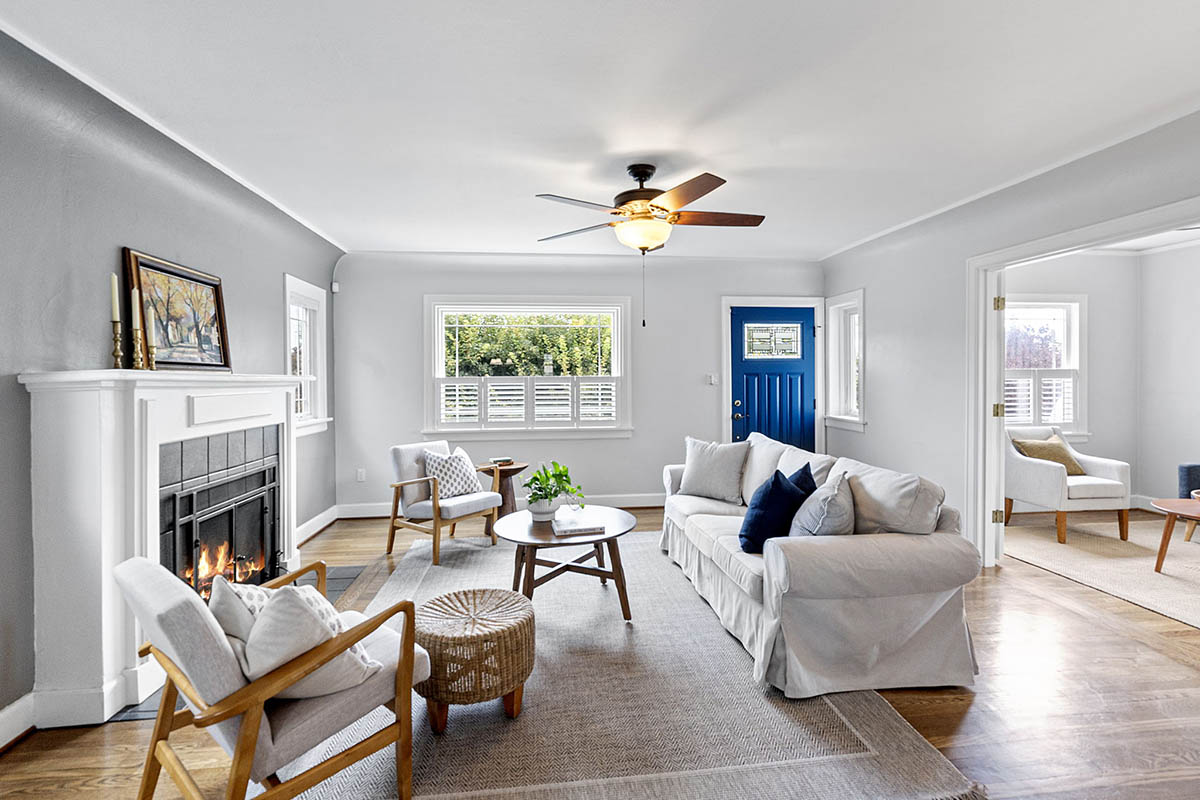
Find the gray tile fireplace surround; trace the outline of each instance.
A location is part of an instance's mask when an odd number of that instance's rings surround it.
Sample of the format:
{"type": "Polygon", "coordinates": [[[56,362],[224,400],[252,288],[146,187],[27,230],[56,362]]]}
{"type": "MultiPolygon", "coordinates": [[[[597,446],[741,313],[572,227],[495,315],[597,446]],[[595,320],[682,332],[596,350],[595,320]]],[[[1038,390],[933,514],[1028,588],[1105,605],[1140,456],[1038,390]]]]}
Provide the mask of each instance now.
{"type": "Polygon", "coordinates": [[[267,425],[228,433],[164,444],[160,445],[159,460],[160,490],[164,492],[190,488],[223,479],[238,473],[255,471],[279,455],[279,425],[267,425]]]}

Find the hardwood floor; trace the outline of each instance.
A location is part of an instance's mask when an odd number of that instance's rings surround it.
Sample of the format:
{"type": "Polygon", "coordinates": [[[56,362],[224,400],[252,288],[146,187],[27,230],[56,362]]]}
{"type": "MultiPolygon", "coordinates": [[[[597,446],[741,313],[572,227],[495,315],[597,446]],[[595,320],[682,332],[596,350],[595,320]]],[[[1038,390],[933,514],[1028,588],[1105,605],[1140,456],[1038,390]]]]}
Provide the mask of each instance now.
{"type": "MultiPolygon", "coordinates": [[[[882,692],[898,711],[967,775],[988,785],[992,798],[1179,798],[1200,796],[1200,630],[1007,557],[999,567],[986,571],[967,588],[967,609],[982,674],[971,689],[901,690],[882,692]]],[[[36,732],[0,757],[0,797],[116,798],[134,796],[152,722],[146,721],[36,732]]],[[[301,548],[304,563],[322,558],[332,565],[368,565],[358,580],[337,603],[341,608],[363,609],[419,533],[399,534],[394,555],[383,556],[387,522],[377,520],[340,521],[301,548]]],[[[208,795],[218,796],[229,762],[205,734],[178,731],[181,754],[208,795]]],[[[638,509],[638,531],[661,527],[661,509],[638,509]]],[[[482,536],[482,524],[474,521],[459,528],[457,536],[482,536]]],[[[161,780],[156,798],[180,797],[168,780],[161,780]]]]}

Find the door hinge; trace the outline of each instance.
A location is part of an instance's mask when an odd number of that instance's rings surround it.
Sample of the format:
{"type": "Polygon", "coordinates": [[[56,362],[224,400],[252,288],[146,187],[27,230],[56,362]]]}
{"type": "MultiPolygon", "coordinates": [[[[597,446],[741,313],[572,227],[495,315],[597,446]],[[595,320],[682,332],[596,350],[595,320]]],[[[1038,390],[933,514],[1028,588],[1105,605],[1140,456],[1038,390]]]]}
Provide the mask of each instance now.
{"type": "Polygon", "coordinates": [[[1004,512],[1001,510],[993,510],[992,515],[992,523],[1004,523],[1004,512]]]}
{"type": "Polygon", "coordinates": [[[813,409],[816,410],[817,408],[817,400],[815,397],[813,400],[813,409]]]}
{"type": "Polygon", "coordinates": [[[994,403],[992,409],[992,417],[1004,417],[1006,413],[1005,403],[994,403]]]}
{"type": "Polygon", "coordinates": [[[997,311],[1001,311],[1005,310],[1006,304],[1006,298],[1003,296],[998,296],[993,298],[993,310],[997,311]]]}

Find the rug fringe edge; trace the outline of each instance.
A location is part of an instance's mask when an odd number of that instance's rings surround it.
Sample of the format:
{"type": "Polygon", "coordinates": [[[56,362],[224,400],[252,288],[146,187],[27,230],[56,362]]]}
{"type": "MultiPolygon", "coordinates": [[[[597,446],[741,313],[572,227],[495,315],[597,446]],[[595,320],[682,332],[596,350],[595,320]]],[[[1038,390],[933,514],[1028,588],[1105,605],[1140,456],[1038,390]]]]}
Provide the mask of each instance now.
{"type": "Polygon", "coordinates": [[[934,800],[988,800],[987,788],[983,784],[973,783],[965,792],[953,795],[943,796],[934,800]]]}

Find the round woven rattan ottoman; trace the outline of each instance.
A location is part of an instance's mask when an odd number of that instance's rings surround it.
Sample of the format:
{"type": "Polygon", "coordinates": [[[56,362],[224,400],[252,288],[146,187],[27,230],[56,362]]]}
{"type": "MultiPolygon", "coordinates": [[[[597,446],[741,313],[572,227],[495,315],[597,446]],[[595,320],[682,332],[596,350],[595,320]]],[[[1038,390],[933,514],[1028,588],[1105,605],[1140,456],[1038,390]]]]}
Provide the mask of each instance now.
{"type": "Polygon", "coordinates": [[[502,697],[505,712],[510,719],[517,717],[521,709],[523,685],[533,669],[535,632],[533,604],[520,593],[499,589],[469,589],[451,592],[431,599],[415,611],[416,641],[430,654],[431,678],[415,685],[415,691],[427,700],[430,726],[435,733],[445,732],[450,704],[474,704],[502,697]]]}

